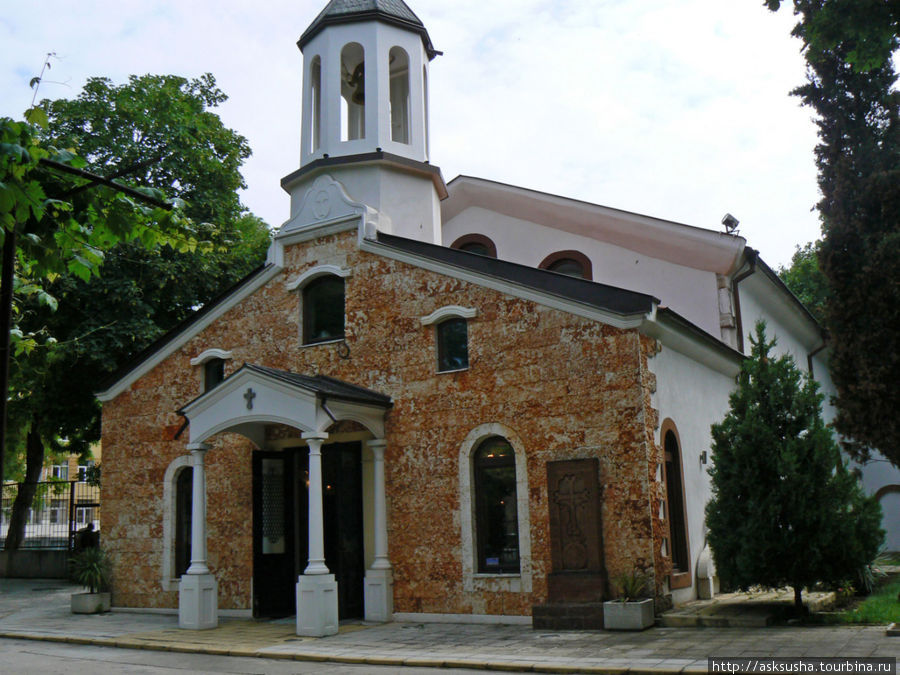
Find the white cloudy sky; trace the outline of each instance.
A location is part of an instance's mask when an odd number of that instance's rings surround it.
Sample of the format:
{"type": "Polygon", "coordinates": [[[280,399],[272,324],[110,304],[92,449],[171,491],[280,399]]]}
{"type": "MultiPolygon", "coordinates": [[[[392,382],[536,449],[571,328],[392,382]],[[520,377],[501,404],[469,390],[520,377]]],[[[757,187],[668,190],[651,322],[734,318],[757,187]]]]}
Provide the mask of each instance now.
{"type": "MultiPolygon", "coordinates": [[[[795,247],[819,236],[819,223],[811,209],[818,200],[812,151],[817,137],[810,113],[787,93],[805,78],[799,42],[788,36],[794,19],[787,10],[773,15],[757,0],[407,0],[426,25],[436,48],[445,52],[431,66],[432,159],[448,181],[459,173],[478,176],[717,230],[726,211],[741,220],[741,232],[772,266],[787,263],[795,247]]],[[[0,115],[19,117],[31,102],[30,78],[38,73],[46,51],[59,55],[40,90],[40,97],[75,97],[87,76],[104,75],[121,84],[129,74],[172,73],[191,77],[211,71],[230,99],[219,111],[225,123],[247,137],[254,153],[243,169],[248,186],[243,203],[275,227],[288,217],[287,199],[278,180],[298,167],[301,57],[294,43],[327,0],[262,0],[253,3],[224,0],[2,0],[0,14],[0,115]]]]}

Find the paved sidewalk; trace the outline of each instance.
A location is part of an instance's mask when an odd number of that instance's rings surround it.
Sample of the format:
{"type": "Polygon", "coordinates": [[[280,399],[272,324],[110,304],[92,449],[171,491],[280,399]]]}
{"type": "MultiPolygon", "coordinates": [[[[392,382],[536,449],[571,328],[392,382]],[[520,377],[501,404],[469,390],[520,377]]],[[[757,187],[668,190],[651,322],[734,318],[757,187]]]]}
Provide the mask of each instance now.
{"type": "Polygon", "coordinates": [[[208,631],[179,630],[176,615],[113,611],[103,615],[72,615],[69,610],[69,595],[75,587],[61,581],[0,579],[0,637],[37,639],[123,647],[229,655],[387,665],[431,666],[529,672],[643,673],[707,672],[707,657],[761,656],[810,657],[884,656],[900,658],[900,637],[886,637],[884,627],[655,628],[639,633],[536,631],[524,626],[399,623],[367,626],[360,624],[343,626],[339,634],[325,638],[297,638],[292,621],[261,622],[239,619],[223,619],[219,628],[208,631]]]}

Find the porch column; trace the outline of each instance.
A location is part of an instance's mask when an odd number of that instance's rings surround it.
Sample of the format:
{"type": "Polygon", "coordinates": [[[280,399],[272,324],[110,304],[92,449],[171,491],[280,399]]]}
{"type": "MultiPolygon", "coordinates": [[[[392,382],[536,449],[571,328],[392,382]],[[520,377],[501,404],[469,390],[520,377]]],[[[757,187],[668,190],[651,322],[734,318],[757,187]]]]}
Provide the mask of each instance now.
{"type": "Polygon", "coordinates": [[[209,447],[203,443],[192,443],[187,445],[187,449],[191,451],[192,477],[191,565],[181,579],[179,586],[179,624],[181,628],[201,630],[218,627],[217,584],[207,565],[206,481],[204,459],[209,447]]]}
{"type": "Polygon", "coordinates": [[[383,439],[374,439],[366,442],[373,454],[374,538],[374,559],[371,567],[366,571],[364,591],[365,617],[367,621],[387,622],[392,620],[393,606],[392,583],[392,571],[388,554],[384,453],[387,442],[383,439]]]}
{"type": "Polygon", "coordinates": [[[309,449],[308,528],[308,564],[296,585],[297,635],[320,637],[338,633],[338,606],[337,583],[325,564],[321,447],[329,435],[317,432],[306,432],[301,436],[307,441],[309,449]]]}

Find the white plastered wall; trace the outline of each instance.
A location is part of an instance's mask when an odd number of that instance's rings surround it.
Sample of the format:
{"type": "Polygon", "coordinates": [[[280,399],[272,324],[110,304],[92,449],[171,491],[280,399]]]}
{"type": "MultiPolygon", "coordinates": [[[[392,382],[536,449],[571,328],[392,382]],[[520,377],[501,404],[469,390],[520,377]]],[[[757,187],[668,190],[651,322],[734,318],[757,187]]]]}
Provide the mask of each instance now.
{"type": "MultiPolygon", "coordinates": [[[[690,587],[673,590],[672,595],[676,605],[696,598],[696,572],[698,558],[705,545],[705,507],[711,496],[710,480],[706,470],[711,463],[711,425],[722,420],[728,409],[728,397],[735,384],[734,379],[708,367],[664,345],[662,350],[649,361],[650,370],[657,376],[657,389],[652,401],[659,414],[660,423],[669,418],[675,424],[681,443],[680,449],[692,579],[690,587]],[[702,452],[707,452],[707,465],[700,464],[702,452]]],[[[656,430],[656,441],[661,443],[660,429],[656,430]]]]}
{"type": "Polygon", "coordinates": [[[577,250],[589,258],[592,265],[593,281],[648,294],[658,298],[663,306],[669,307],[717,338],[720,334],[716,278],[715,273],[687,267],[648,256],[616,245],[498,213],[481,207],[472,206],[466,209],[443,225],[442,233],[443,245],[448,246],[463,235],[475,233],[489,237],[496,245],[498,258],[536,267],[550,254],[562,250],[577,250]]]}

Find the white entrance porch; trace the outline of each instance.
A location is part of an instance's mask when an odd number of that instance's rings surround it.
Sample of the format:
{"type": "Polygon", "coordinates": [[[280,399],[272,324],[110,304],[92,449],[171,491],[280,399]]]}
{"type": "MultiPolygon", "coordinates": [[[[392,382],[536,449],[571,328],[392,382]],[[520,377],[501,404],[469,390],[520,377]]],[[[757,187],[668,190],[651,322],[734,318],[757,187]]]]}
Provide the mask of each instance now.
{"type": "Polygon", "coordinates": [[[375,437],[366,442],[373,456],[372,488],[373,500],[374,558],[364,578],[364,618],[370,621],[389,621],[392,614],[392,576],[387,544],[384,456],[384,416],[392,404],[389,397],[367,389],[325,376],[307,376],[260,366],[246,364],[217,386],[178,410],[189,422],[189,441],[193,478],[191,563],[179,586],[179,624],[182,628],[206,629],[218,626],[217,583],[207,564],[206,536],[207,532],[205,457],[210,447],[206,442],[217,433],[236,432],[248,438],[259,448],[265,447],[265,426],[279,424],[299,429],[308,449],[308,562],[296,585],[297,635],[322,636],[336,633],[338,628],[338,583],[326,564],[323,512],[322,447],[328,439],[327,429],[338,422],[353,421],[364,427],[375,437]]]}

